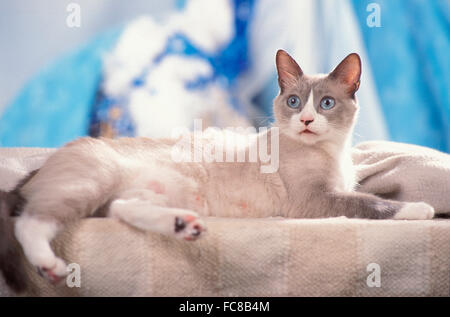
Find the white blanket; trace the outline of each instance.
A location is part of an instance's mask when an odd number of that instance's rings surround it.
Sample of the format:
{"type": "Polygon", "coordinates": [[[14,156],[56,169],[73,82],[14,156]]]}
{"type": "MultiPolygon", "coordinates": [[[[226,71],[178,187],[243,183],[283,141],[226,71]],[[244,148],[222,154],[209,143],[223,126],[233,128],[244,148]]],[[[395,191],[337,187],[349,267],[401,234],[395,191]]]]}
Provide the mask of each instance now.
{"type": "Polygon", "coordinates": [[[406,144],[382,141],[372,141],[359,144],[353,150],[353,160],[357,169],[357,175],[360,186],[358,190],[364,192],[375,194],[391,199],[403,201],[424,201],[433,206],[438,214],[450,214],[450,155],[428,148],[406,144]]]}

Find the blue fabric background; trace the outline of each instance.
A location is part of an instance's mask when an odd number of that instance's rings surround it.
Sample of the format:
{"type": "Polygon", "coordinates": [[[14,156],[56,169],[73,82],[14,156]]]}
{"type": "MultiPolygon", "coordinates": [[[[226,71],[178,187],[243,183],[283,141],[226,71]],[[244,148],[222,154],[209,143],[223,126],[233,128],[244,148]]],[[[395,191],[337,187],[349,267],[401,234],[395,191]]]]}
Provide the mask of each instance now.
{"type": "Polygon", "coordinates": [[[387,123],[391,139],[395,141],[424,145],[448,152],[450,151],[450,101],[449,97],[450,81],[450,43],[449,39],[450,29],[450,0],[398,0],[394,1],[382,0],[375,1],[381,6],[381,27],[369,28],[366,23],[368,13],[366,9],[368,4],[374,2],[369,0],[352,0],[372,67],[379,96],[387,123]]]}
{"type": "Polygon", "coordinates": [[[113,30],[94,39],[83,47],[62,57],[44,69],[26,84],[16,99],[5,109],[0,118],[0,146],[24,146],[57,147],[77,137],[86,135],[88,130],[91,108],[100,79],[102,63],[101,64],[102,55],[111,49],[120,34],[120,30],[113,30]]]}
{"type": "MultiPolygon", "coordinates": [[[[368,54],[379,98],[391,139],[395,141],[419,144],[450,152],[450,99],[449,95],[450,81],[450,0],[376,0],[381,8],[381,28],[368,28],[366,21],[369,14],[366,10],[368,4],[374,2],[369,0],[349,0],[352,4],[368,54]]],[[[45,68],[25,85],[22,90],[0,116],[0,146],[40,146],[53,147],[60,146],[71,139],[87,134],[93,105],[101,78],[101,58],[104,53],[110,51],[122,31],[121,27],[99,36],[83,47],[61,58],[45,68]]],[[[266,94],[271,98],[277,93],[270,84],[254,100],[263,99],[266,94]]],[[[186,1],[180,0],[177,5],[181,9],[186,1]]],[[[271,83],[275,82],[275,73],[271,83]]]]}

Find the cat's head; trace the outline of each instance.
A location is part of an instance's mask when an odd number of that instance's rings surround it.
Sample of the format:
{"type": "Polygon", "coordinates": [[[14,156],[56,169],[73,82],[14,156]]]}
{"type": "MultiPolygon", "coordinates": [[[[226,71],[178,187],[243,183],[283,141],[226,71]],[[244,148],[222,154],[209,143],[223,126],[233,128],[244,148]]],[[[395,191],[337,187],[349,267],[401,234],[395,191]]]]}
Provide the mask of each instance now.
{"type": "Polygon", "coordinates": [[[274,99],[274,112],[276,125],[280,128],[280,132],[300,142],[310,145],[323,141],[330,141],[334,143],[346,140],[352,132],[358,109],[358,105],[355,94],[359,87],[361,71],[361,61],[357,53],[349,54],[330,74],[309,76],[304,73],[294,59],[283,50],[278,50],[276,57],[276,61],[280,91],[279,95],[274,99]]]}

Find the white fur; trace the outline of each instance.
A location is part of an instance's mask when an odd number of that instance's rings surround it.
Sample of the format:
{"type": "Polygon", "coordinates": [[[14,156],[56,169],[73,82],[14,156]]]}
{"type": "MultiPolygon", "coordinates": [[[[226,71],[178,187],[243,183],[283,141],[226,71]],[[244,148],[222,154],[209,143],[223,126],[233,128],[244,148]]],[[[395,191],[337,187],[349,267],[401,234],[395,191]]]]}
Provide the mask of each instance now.
{"type": "Polygon", "coordinates": [[[434,208],[431,206],[423,202],[418,202],[416,203],[407,203],[394,217],[394,219],[418,220],[422,220],[431,219],[434,217],[434,208]]]}
{"type": "Polygon", "coordinates": [[[56,257],[51,248],[49,243],[55,236],[59,230],[59,227],[56,222],[42,220],[26,214],[17,220],[15,227],[15,233],[18,240],[21,244],[25,254],[31,264],[41,269],[45,269],[52,272],[54,275],[63,276],[67,274],[66,265],[62,259],[56,257]]]}
{"type": "Polygon", "coordinates": [[[317,112],[314,106],[313,94],[312,90],[307,101],[300,113],[292,115],[290,119],[291,137],[298,139],[307,144],[313,144],[321,140],[329,130],[327,118],[317,112]],[[301,123],[302,116],[312,117],[314,121],[307,126],[302,122],[301,123]],[[316,134],[311,134],[299,133],[307,128],[316,134]]]}
{"type": "Polygon", "coordinates": [[[190,240],[190,237],[194,237],[195,230],[194,226],[199,225],[203,231],[204,225],[203,221],[199,219],[199,215],[193,211],[184,209],[163,207],[154,205],[151,200],[134,198],[130,199],[119,199],[112,202],[110,209],[110,216],[117,218],[137,228],[151,232],[155,232],[167,235],[171,235],[180,238],[190,240]],[[177,217],[183,219],[189,217],[190,221],[187,222],[186,228],[178,232],[175,231],[175,222],[177,217]]]}

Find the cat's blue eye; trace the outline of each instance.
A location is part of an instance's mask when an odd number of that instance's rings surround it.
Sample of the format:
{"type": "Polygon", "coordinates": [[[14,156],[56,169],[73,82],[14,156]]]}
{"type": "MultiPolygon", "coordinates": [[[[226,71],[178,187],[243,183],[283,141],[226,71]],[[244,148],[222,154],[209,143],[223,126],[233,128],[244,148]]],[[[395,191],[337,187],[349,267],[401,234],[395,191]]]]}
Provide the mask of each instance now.
{"type": "Polygon", "coordinates": [[[320,105],[320,107],[325,110],[328,110],[332,109],[335,105],[335,100],[333,98],[329,97],[325,97],[321,100],[320,105]]]}
{"type": "Polygon", "coordinates": [[[290,95],[287,101],[287,105],[292,108],[298,108],[300,105],[300,99],[299,97],[295,95],[290,95]]]}

